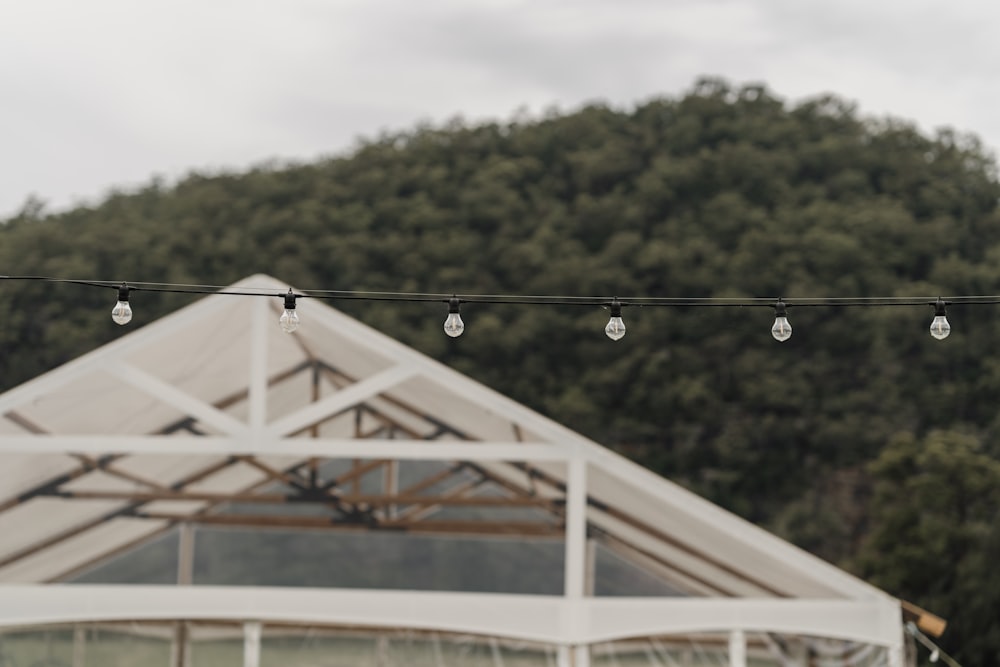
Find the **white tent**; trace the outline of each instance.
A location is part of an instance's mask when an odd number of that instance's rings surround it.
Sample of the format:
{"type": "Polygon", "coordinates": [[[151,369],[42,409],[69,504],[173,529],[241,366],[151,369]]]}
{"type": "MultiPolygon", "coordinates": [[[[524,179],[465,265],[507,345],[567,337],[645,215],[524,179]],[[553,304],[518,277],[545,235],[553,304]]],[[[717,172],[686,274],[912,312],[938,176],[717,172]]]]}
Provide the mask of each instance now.
{"type": "MultiPolygon", "coordinates": [[[[790,638],[807,638],[816,646],[865,647],[871,664],[903,665],[903,620],[900,601],[571,431],[313,299],[299,299],[302,328],[286,335],[276,325],[281,299],[212,295],[0,396],[0,630],[76,623],[239,622],[245,635],[244,665],[258,665],[261,629],[276,625],[467,634],[550,646],[560,665],[590,665],[602,644],[712,634],[733,667],[747,665],[747,646],[763,646],[779,664],[805,664],[790,638]],[[192,585],[192,526],[329,531],[382,531],[418,535],[501,535],[553,540],[562,547],[562,581],[556,594],[304,587],[192,585]],[[66,583],[173,530],[178,536],[176,585],[121,585],[66,583]],[[594,595],[595,544],[662,583],[661,595],[594,595]],[[421,479],[401,479],[401,466],[417,461],[438,463],[421,479]]],[[[255,275],[232,287],[278,295],[289,288],[268,276],[255,275]]]]}

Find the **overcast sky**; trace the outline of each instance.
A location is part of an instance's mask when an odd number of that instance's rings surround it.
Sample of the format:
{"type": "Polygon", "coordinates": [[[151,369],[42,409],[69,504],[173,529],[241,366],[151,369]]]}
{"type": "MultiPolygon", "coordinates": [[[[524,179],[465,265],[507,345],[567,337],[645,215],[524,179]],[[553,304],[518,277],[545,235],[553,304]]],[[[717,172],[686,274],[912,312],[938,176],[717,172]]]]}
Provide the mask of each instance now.
{"type": "Polygon", "coordinates": [[[194,169],[244,169],[266,160],[307,160],[348,151],[358,138],[460,115],[472,119],[506,119],[521,107],[536,113],[553,106],[570,111],[586,101],[602,100],[624,109],[655,96],[683,94],[700,75],[719,75],[735,83],[764,82],[778,95],[793,102],[828,91],[857,102],[863,113],[911,119],[927,132],[943,125],[978,134],[991,149],[1000,145],[1000,3],[987,0],[258,0],[0,0],[0,218],[15,212],[32,193],[56,209],[97,200],[112,187],[130,188],[160,174],[171,179],[194,169]]]}

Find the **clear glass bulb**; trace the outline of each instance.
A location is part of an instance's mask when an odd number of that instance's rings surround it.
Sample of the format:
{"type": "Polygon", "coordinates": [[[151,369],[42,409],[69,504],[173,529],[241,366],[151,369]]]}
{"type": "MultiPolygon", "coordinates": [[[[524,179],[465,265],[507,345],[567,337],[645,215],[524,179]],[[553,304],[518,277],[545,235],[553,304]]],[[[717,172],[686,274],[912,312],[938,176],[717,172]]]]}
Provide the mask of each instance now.
{"type": "Polygon", "coordinates": [[[457,337],[463,334],[465,326],[459,312],[450,312],[448,315],[443,327],[446,334],[451,337],[457,337]]]}
{"type": "Polygon", "coordinates": [[[287,333],[292,333],[298,329],[300,321],[295,309],[285,309],[279,319],[279,323],[283,331],[287,333]]]}
{"type": "Polygon", "coordinates": [[[128,301],[123,301],[119,300],[113,309],[111,315],[114,322],[120,325],[124,325],[130,322],[132,318],[132,310],[128,301]]]}
{"type": "Polygon", "coordinates": [[[605,328],[606,335],[611,339],[616,341],[621,339],[626,334],[626,328],[622,318],[619,316],[612,316],[605,328]]]}
{"type": "Polygon", "coordinates": [[[936,315],[933,320],[930,326],[930,333],[936,340],[942,340],[948,337],[951,331],[951,327],[945,315],[936,315]]]}
{"type": "Polygon", "coordinates": [[[777,316],[771,329],[772,337],[779,342],[787,341],[792,335],[792,328],[786,316],[777,316]]]}

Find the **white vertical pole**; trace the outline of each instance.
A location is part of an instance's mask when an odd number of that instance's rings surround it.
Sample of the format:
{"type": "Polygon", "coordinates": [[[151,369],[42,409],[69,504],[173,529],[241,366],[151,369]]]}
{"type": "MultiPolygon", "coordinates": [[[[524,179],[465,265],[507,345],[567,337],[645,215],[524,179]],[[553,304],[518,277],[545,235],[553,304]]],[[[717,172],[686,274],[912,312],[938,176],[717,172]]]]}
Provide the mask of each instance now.
{"type": "Polygon", "coordinates": [[[732,630],[729,636],[729,667],[747,667],[746,654],[746,638],[743,630],[732,630]]]}
{"type": "Polygon", "coordinates": [[[244,636],[243,667],[260,667],[261,634],[262,634],[261,624],[258,622],[248,622],[243,625],[244,636]]]}
{"type": "Polygon", "coordinates": [[[490,640],[491,651],[494,667],[504,667],[504,663],[502,657],[497,640],[494,636],[490,640]]]}
{"type": "Polygon", "coordinates": [[[379,635],[376,640],[375,649],[376,647],[376,656],[375,663],[376,667],[388,667],[389,664],[388,657],[389,648],[388,639],[385,635],[379,635]]]}
{"type": "Polygon", "coordinates": [[[572,601],[584,598],[586,571],[586,461],[578,456],[568,459],[565,541],[565,565],[564,596],[572,601]]]}
{"type": "Polygon", "coordinates": [[[268,299],[254,298],[252,302],[251,319],[251,342],[249,366],[250,373],[248,391],[249,424],[252,430],[259,432],[265,425],[267,420],[267,368],[268,364],[267,353],[268,322],[271,311],[268,299]]]}
{"type": "Polygon", "coordinates": [[[85,662],[86,636],[84,627],[78,624],[74,628],[72,663],[72,667],[85,667],[85,662]]]}
{"type": "MultiPolygon", "coordinates": [[[[586,580],[587,543],[586,526],[587,478],[586,459],[576,452],[567,462],[565,549],[564,597],[570,609],[573,636],[580,637],[582,629],[578,606],[585,596],[586,580]]],[[[560,665],[567,664],[577,667],[589,667],[589,651],[587,646],[560,647],[560,665]]]]}

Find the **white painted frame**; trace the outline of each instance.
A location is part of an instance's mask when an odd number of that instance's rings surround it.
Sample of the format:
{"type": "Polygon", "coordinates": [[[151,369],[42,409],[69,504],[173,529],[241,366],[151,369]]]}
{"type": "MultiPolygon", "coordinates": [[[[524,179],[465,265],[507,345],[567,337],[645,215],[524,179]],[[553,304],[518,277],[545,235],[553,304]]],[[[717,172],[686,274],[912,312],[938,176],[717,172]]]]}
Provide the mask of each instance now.
{"type": "MultiPolygon", "coordinates": [[[[585,667],[590,644],[644,636],[714,631],[730,633],[731,665],[743,667],[746,632],[775,632],[844,639],[889,648],[890,667],[902,667],[902,618],[898,600],[723,510],[556,423],[332,309],[306,298],[299,301],[304,326],[324,327],[391,362],[389,366],[337,392],[268,424],[267,377],[268,327],[277,327],[266,299],[247,297],[251,356],[243,386],[248,390],[246,423],[134,367],[127,358],[143,345],[167,344],[172,334],[217,315],[218,300],[238,297],[211,296],[0,396],[0,415],[99,370],[223,432],[223,436],[0,435],[0,454],[121,454],[216,457],[239,455],[410,460],[565,462],[566,473],[565,593],[561,596],[528,596],[367,590],[120,586],[0,585],[0,627],[95,621],[150,620],[231,620],[405,628],[474,633],[559,645],[561,663],[585,667]],[[768,554],[776,570],[787,569],[823,583],[842,597],[834,599],[729,598],[597,598],[586,595],[588,470],[611,476],[663,504],[668,510],[727,534],[741,546],[768,554]],[[454,394],[522,428],[544,442],[387,440],[287,437],[354,404],[415,380],[454,394]]],[[[252,276],[234,288],[262,287],[282,295],[289,287],[267,276],[252,276]]]]}

